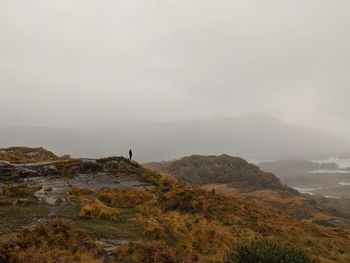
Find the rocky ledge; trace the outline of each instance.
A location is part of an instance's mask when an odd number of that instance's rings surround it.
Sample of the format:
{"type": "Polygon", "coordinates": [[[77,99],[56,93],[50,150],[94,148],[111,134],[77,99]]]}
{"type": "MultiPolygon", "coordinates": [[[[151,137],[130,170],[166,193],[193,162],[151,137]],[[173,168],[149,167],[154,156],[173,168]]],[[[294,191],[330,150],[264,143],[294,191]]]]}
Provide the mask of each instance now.
{"type": "Polygon", "coordinates": [[[139,165],[123,157],[108,157],[110,158],[96,159],[77,159],[61,160],[49,162],[37,163],[15,164],[5,161],[0,160],[0,178],[12,176],[20,178],[40,176],[60,175],[75,174],[85,174],[103,172],[112,172],[110,171],[119,172],[132,172],[136,170],[139,166],[139,165]]]}
{"type": "Polygon", "coordinates": [[[133,162],[123,157],[111,157],[100,159],[72,159],[41,163],[13,164],[7,161],[0,161],[0,194],[2,193],[5,182],[12,181],[11,186],[25,185],[34,189],[36,187],[38,188],[34,193],[38,200],[49,205],[60,205],[60,201],[63,199],[64,193],[73,187],[83,188],[87,188],[93,191],[97,191],[103,187],[108,187],[122,189],[122,188],[145,189],[153,188],[153,186],[140,180],[137,172],[140,167],[136,162],[133,162]]]}

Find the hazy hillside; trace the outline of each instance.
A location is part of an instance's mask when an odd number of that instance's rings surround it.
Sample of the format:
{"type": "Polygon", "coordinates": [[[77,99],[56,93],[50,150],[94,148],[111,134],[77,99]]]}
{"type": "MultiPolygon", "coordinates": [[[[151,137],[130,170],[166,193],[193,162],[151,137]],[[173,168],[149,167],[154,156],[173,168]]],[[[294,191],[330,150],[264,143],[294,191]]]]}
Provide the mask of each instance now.
{"type": "Polygon", "coordinates": [[[219,118],[208,120],[200,120],[159,123],[151,123],[111,122],[107,124],[99,124],[82,131],[48,128],[15,127],[11,128],[0,128],[0,147],[16,145],[44,146],[60,154],[69,153],[82,156],[90,156],[126,154],[130,147],[134,149],[136,159],[144,162],[176,159],[186,155],[199,154],[205,155],[226,153],[227,154],[259,159],[312,159],[332,156],[347,155],[350,151],[350,144],[346,140],[324,131],[293,125],[286,124],[274,118],[262,115],[253,115],[237,118],[219,118]]]}
{"type": "Polygon", "coordinates": [[[164,172],[172,175],[190,184],[226,184],[230,187],[238,188],[242,190],[271,189],[281,189],[288,190],[280,182],[280,181],[274,174],[264,172],[254,165],[247,162],[243,159],[238,157],[233,157],[228,155],[212,156],[203,156],[195,155],[193,156],[185,157],[175,161],[170,162],[150,163],[145,165],[160,172],[164,172]]]}

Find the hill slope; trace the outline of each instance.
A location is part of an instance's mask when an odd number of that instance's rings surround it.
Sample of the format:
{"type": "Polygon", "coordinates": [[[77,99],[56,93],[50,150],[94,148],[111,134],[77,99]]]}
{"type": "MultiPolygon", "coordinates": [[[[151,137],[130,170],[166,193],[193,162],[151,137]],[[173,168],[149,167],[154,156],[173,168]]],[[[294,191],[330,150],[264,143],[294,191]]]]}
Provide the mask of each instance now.
{"type": "MultiPolygon", "coordinates": [[[[347,229],[335,224],[319,224],[306,220],[296,218],[242,194],[206,191],[196,186],[191,186],[173,178],[153,172],[122,157],[112,157],[100,159],[82,159],[60,160],[46,164],[31,164],[26,166],[9,164],[10,169],[33,169],[35,175],[16,173],[8,173],[0,176],[0,262],[25,262],[29,263],[54,262],[58,260],[62,262],[127,262],[131,263],[144,262],[170,263],[189,262],[224,262],[249,240],[257,238],[265,240],[273,240],[288,247],[300,247],[311,257],[319,257],[321,262],[350,262],[350,236],[347,229]]],[[[244,167],[246,163],[237,157],[236,162],[244,167]]],[[[233,157],[221,156],[225,159],[233,157]]]]}
{"type": "Polygon", "coordinates": [[[243,159],[238,157],[233,157],[228,155],[212,156],[208,156],[192,155],[194,156],[185,157],[175,161],[170,162],[150,163],[146,164],[146,166],[157,171],[173,175],[187,183],[194,184],[226,184],[231,187],[238,188],[242,190],[273,189],[288,189],[282,185],[279,180],[274,174],[264,172],[254,165],[249,163],[243,159]]]}

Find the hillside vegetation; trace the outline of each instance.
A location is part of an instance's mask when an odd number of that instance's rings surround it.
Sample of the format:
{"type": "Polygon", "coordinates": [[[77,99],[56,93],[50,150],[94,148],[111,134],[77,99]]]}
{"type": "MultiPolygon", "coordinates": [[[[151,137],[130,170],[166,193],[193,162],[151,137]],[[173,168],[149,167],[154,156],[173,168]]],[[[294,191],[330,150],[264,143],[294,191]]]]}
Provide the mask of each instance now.
{"type": "Polygon", "coordinates": [[[274,174],[270,173],[264,172],[254,165],[249,163],[243,159],[238,157],[233,157],[228,155],[212,156],[208,156],[192,155],[194,156],[185,157],[175,161],[170,162],[152,163],[145,164],[148,167],[157,170],[157,171],[170,174],[188,183],[200,185],[203,184],[226,184],[230,187],[249,190],[266,189],[287,189],[274,174]]]}
{"type": "MultiPolygon", "coordinates": [[[[122,157],[115,157],[93,160],[82,160],[58,161],[50,165],[59,171],[54,175],[45,173],[46,169],[40,168],[40,177],[13,175],[0,176],[1,183],[0,200],[0,262],[37,262],[122,262],[127,263],[148,262],[163,263],[204,262],[212,263],[257,262],[267,263],[276,262],[293,262],[308,263],[313,262],[330,263],[350,261],[350,235],[347,228],[336,225],[318,224],[309,220],[298,219],[267,204],[259,202],[241,193],[219,191],[211,189],[207,190],[195,185],[190,185],[173,177],[152,171],[122,157]],[[51,182],[55,187],[47,187],[51,182]]],[[[246,162],[236,158],[237,163],[245,170],[246,162]]],[[[216,170],[211,165],[210,157],[207,162],[209,171],[216,170]]],[[[226,161],[233,157],[222,156],[226,161]]],[[[260,181],[258,186],[265,185],[260,181]]]]}

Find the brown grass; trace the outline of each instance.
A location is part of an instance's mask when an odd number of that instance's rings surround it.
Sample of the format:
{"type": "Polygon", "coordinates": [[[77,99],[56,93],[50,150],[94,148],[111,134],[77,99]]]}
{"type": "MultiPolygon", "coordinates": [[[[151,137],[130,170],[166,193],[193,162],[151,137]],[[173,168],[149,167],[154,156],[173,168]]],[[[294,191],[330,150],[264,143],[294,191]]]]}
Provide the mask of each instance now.
{"type": "Polygon", "coordinates": [[[33,188],[31,188],[26,185],[20,185],[18,186],[4,186],[3,191],[3,195],[7,197],[28,197],[33,196],[33,193],[39,189],[33,188]]]}
{"type": "Polygon", "coordinates": [[[223,260],[226,254],[230,253],[235,240],[232,230],[228,227],[224,226],[220,222],[206,219],[205,217],[199,214],[194,215],[181,213],[176,211],[166,212],[148,203],[140,207],[141,215],[133,219],[145,229],[143,233],[145,237],[157,240],[165,240],[176,251],[176,255],[178,262],[191,261],[195,259],[205,262],[214,262],[223,260]]]}
{"type": "Polygon", "coordinates": [[[126,262],[131,263],[135,262],[140,263],[174,263],[178,262],[176,259],[175,251],[170,247],[163,241],[153,241],[149,242],[137,242],[129,244],[124,244],[117,247],[113,252],[113,256],[111,262],[126,262]]]}
{"type": "Polygon", "coordinates": [[[76,187],[72,187],[69,191],[69,194],[76,196],[82,196],[91,195],[95,193],[90,189],[86,188],[82,188],[78,187],[74,186],[76,187]]]}
{"type": "Polygon", "coordinates": [[[83,206],[80,212],[80,216],[83,217],[92,217],[106,220],[114,218],[120,214],[120,211],[116,208],[112,208],[107,206],[97,199],[95,199],[91,201],[85,201],[83,206]]]}
{"type": "MultiPolygon", "coordinates": [[[[144,240],[164,240],[176,253],[178,262],[221,262],[229,252],[233,252],[242,241],[256,237],[267,237],[283,241],[288,244],[299,246],[312,256],[319,256],[322,262],[346,262],[350,260],[350,244],[350,237],[349,233],[339,228],[331,228],[317,225],[311,222],[298,220],[286,213],[282,213],[268,204],[238,193],[221,191],[220,189],[211,187],[209,192],[196,187],[186,186],[179,184],[172,184],[169,191],[161,190],[156,192],[156,198],[135,208],[141,213],[133,219],[143,227],[144,240]]],[[[300,201],[299,197],[294,199],[282,193],[280,197],[287,205],[289,200],[300,201]]],[[[261,191],[260,195],[267,192],[261,191]]]]}
{"type": "Polygon", "coordinates": [[[84,262],[102,262],[100,254],[101,250],[88,235],[81,231],[74,228],[70,222],[61,220],[53,220],[55,221],[44,223],[37,223],[27,228],[19,234],[15,235],[0,243],[0,262],[17,263],[39,263],[84,262]]]}
{"type": "Polygon", "coordinates": [[[59,159],[56,155],[49,151],[43,148],[39,148],[17,147],[12,147],[10,148],[0,149],[0,160],[4,160],[8,161],[12,163],[31,163],[46,162],[55,161],[59,159]]]}

